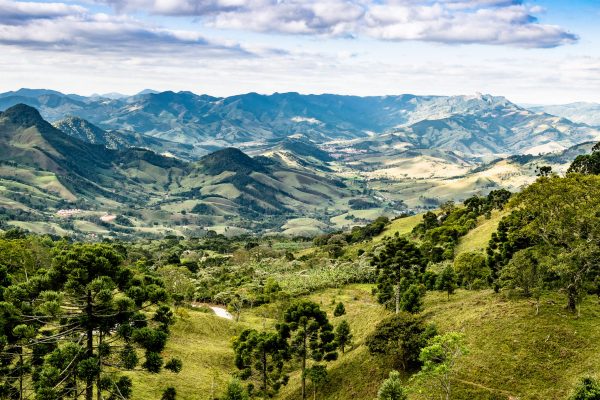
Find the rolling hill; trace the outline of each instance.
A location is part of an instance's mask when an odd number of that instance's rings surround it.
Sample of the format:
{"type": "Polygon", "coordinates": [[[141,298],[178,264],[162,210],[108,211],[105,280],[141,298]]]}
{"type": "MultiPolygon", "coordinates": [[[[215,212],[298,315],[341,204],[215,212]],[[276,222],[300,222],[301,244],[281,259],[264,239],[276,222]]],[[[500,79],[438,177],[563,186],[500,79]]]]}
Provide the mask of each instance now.
{"type": "Polygon", "coordinates": [[[155,225],[194,230],[217,226],[234,226],[261,230],[284,225],[287,219],[337,212],[349,208],[348,202],[355,194],[350,187],[339,178],[305,168],[295,168],[276,159],[262,156],[252,157],[237,149],[228,148],[206,155],[196,162],[187,162],[176,158],[163,156],[143,148],[125,147],[115,150],[89,141],[106,144],[110,137],[107,133],[81,120],[70,120],[70,124],[56,124],[72,134],[67,134],[46,122],[34,108],[20,104],[0,113],[0,156],[2,160],[1,179],[4,188],[0,192],[0,206],[16,221],[37,220],[67,226],[64,219],[56,215],[63,209],[80,208],[79,214],[96,220],[101,215],[130,215],[129,223],[120,227],[122,233],[146,232],[155,225]],[[15,217],[16,210],[24,215],[15,217]]]}

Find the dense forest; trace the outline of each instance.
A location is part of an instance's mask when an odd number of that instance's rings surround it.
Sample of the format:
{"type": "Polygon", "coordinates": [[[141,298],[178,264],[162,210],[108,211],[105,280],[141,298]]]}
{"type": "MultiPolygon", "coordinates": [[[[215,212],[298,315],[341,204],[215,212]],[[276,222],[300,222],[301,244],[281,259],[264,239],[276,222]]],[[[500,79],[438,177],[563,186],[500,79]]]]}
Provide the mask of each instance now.
{"type": "MultiPolygon", "coordinates": [[[[538,333],[556,346],[530,349],[548,357],[543,367],[564,376],[562,358],[571,363],[584,360],[580,373],[548,393],[543,376],[513,370],[516,379],[528,380],[529,387],[516,386],[523,398],[600,399],[600,366],[596,352],[600,311],[600,146],[594,147],[592,154],[578,157],[564,177],[542,167],[537,181],[517,194],[498,189],[485,196],[473,196],[458,204],[450,202],[422,215],[377,219],[368,225],[306,239],[292,239],[276,236],[227,238],[213,233],[201,238],[169,236],[156,241],[77,243],[67,237],[39,236],[17,229],[5,230],[0,241],[0,399],[153,399],[161,399],[346,398],[347,393],[385,400],[433,398],[510,398],[511,386],[493,387],[492,368],[466,374],[464,360],[469,357],[490,358],[486,348],[474,346],[475,332],[433,318],[442,309],[457,318],[485,305],[507,311],[515,322],[525,314],[524,323],[485,339],[487,343],[509,347],[495,349],[519,357],[510,334],[541,326],[549,329],[538,333]],[[185,340],[205,340],[192,321],[212,317],[210,329],[228,343],[220,359],[208,347],[199,349],[199,357],[182,357],[174,346],[189,346],[183,353],[194,351],[185,340]],[[207,362],[226,374],[202,383],[199,364],[207,362]],[[224,307],[232,319],[221,326],[211,307],[224,307]],[[187,370],[198,374],[196,383],[180,376],[187,370]],[[495,221],[489,237],[476,230],[495,221]],[[557,330],[556,319],[579,328],[557,330]],[[523,305],[530,305],[532,313],[517,314],[523,305]],[[484,245],[467,248],[479,239],[484,245]]],[[[507,317],[487,311],[476,322],[507,317]]]]}

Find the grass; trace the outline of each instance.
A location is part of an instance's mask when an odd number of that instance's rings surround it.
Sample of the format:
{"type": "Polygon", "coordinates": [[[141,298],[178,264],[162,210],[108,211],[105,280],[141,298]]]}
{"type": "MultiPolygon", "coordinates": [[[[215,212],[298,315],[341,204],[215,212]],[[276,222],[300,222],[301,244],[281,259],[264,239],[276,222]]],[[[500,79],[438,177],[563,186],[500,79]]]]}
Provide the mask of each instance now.
{"type": "Polygon", "coordinates": [[[397,233],[401,236],[410,234],[415,226],[422,222],[423,218],[423,214],[418,214],[407,217],[400,218],[393,220],[387,228],[379,235],[373,238],[373,241],[376,242],[382,241],[384,237],[393,236],[397,233]]]}
{"type": "Polygon", "coordinates": [[[580,319],[564,311],[564,298],[554,294],[544,296],[538,316],[529,300],[523,299],[509,300],[490,291],[459,291],[449,302],[442,293],[429,293],[425,306],[427,318],[435,323],[440,331],[464,331],[470,352],[459,362],[455,399],[515,398],[526,399],[565,399],[580,377],[588,374],[597,375],[600,370],[600,360],[597,356],[600,352],[600,307],[596,299],[589,297],[582,305],[580,319]]]}
{"type": "Polygon", "coordinates": [[[131,373],[134,384],[134,394],[136,399],[159,399],[163,390],[170,385],[177,389],[177,398],[181,400],[204,400],[212,399],[211,393],[219,394],[223,390],[235,368],[233,362],[233,353],[231,349],[232,338],[249,325],[243,322],[237,324],[232,321],[220,318],[215,315],[192,310],[185,310],[183,318],[179,317],[172,330],[167,347],[164,353],[165,359],[176,357],[180,358],[184,364],[182,371],[178,374],[167,371],[157,375],[143,372],[131,373]]]}
{"type": "MultiPolygon", "coordinates": [[[[538,316],[530,300],[522,298],[511,300],[502,294],[494,294],[491,290],[477,291],[460,290],[448,300],[445,293],[429,292],[426,297],[424,317],[437,326],[440,332],[457,331],[464,332],[470,353],[459,360],[452,399],[506,399],[513,398],[537,400],[565,399],[582,375],[598,375],[600,369],[600,306],[595,298],[588,297],[582,305],[580,318],[564,312],[564,298],[556,294],[544,295],[538,316]]],[[[269,329],[275,321],[262,319],[262,308],[245,311],[239,324],[212,315],[194,311],[186,311],[190,315],[177,321],[165,353],[166,357],[179,356],[184,362],[184,369],[178,376],[168,371],[158,375],[139,373],[134,374],[135,399],[157,399],[165,387],[171,385],[177,388],[179,399],[209,399],[212,392],[220,394],[234,371],[231,339],[244,328],[269,329]]],[[[366,337],[380,320],[389,314],[371,296],[371,285],[349,285],[339,289],[326,289],[306,296],[321,305],[334,325],[345,319],[349,322],[354,336],[353,347],[328,366],[329,382],[316,396],[320,400],[350,399],[374,399],[379,386],[391,369],[382,360],[369,355],[364,343],[366,337]],[[334,303],[340,301],[344,302],[347,314],[341,317],[333,318],[334,303]]],[[[283,388],[277,398],[284,400],[300,399],[300,378],[298,370],[291,370],[289,384],[283,388]]],[[[409,399],[421,399],[413,390],[409,399]]],[[[415,389],[407,379],[406,384],[409,389],[415,389]]]]}
{"type": "Polygon", "coordinates": [[[500,221],[507,213],[506,211],[493,210],[490,220],[480,215],[477,226],[460,239],[455,251],[456,255],[466,252],[479,251],[484,251],[487,247],[492,234],[497,228],[500,221]]]}

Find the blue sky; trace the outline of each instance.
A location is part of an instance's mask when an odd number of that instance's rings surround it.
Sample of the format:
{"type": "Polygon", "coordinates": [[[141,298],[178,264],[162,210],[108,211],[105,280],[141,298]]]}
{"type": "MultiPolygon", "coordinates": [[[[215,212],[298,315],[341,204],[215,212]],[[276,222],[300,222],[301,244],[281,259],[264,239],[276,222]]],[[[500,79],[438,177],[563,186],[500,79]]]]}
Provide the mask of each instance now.
{"type": "Polygon", "coordinates": [[[115,92],[134,93],[146,88],[161,90],[185,90],[222,96],[254,91],[264,93],[295,91],[306,93],[333,93],[363,95],[378,95],[408,93],[450,95],[480,92],[503,96],[520,103],[564,103],[576,101],[600,101],[600,0],[557,1],[478,0],[78,0],[28,1],[0,0],[0,92],[22,87],[42,87],[80,94],[115,92]]]}

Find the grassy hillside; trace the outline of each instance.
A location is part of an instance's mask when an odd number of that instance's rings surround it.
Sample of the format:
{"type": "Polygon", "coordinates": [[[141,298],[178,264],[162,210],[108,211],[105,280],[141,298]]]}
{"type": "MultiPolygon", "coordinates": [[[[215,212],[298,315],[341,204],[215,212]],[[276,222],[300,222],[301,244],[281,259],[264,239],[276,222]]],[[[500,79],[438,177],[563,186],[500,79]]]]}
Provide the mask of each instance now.
{"type": "Polygon", "coordinates": [[[387,236],[394,236],[397,232],[400,236],[410,234],[415,226],[422,222],[423,214],[417,214],[409,217],[394,219],[390,224],[382,233],[374,238],[373,239],[374,242],[378,242],[382,240],[387,236]]]}
{"type": "Polygon", "coordinates": [[[235,369],[231,347],[231,339],[249,325],[243,322],[235,323],[212,314],[191,310],[184,310],[180,315],[172,331],[165,354],[167,358],[174,357],[180,358],[184,364],[183,370],[178,374],[167,372],[158,375],[142,372],[131,374],[134,381],[135,397],[141,399],[159,399],[164,388],[170,386],[177,387],[178,399],[185,400],[196,399],[200,400],[209,399],[213,390],[218,394],[225,386],[235,369]]]}
{"type": "Polygon", "coordinates": [[[508,213],[505,211],[494,210],[492,213],[491,218],[488,219],[483,216],[479,217],[477,226],[468,232],[464,237],[460,238],[456,251],[456,255],[466,252],[475,251],[484,251],[486,248],[493,232],[495,232],[501,219],[508,213]]]}
{"type": "MultiPolygon", "coordinates": [[[[448,300],[445,294],[434,292],[427,293],[424,316],[442,331],[464,331],[470,353],[460,360],[453,399],[564,399],[582,375],[598,373],[600,369],[600,326],[597,322],[600,315],[600,307],[595,298],[590,297],[582,304],[580,318],[566,314],[563,307],[564,299],[552,294],[543,297],[538,316],[529,300],[519,299],[511,300],[490,290],[480,291],[460,290],[448,300]]],[[[181,357],[184,362],[184,370],[178,375],[167,372],[159,376],[135,374],[136,399],[155,399],[164,387],[172,385],[177,388],[180,399],[209,399],[213,388],[218,395],[234,370],[231,338],[245,327],[263,328],[262,309],[256,309],[243,315],[241,323],[236,323],[196,311],[188,311],[189,315],[177,322],[166,351],[167,355],[181,357]]],[[[371,399],[376,396],[377,388],[390,370],[380,359],[370,356],[364,344],[365,337],[387,313],[372,297],[370,285],[353,285],[338,289],[326,289],[308,297],[326,309],[331,322],[336,325],[343,319],[348,319],[354,335],[354,346],[336,361],[329,364],[329,382],[316,397],[320,399],[371,399]],[[342,317],[333,318],[333,301],[343,301],[348,314],[342,317]]],[[[278,398],[288,400],[299,399],[299,372],[291,372],[290,382],[281,392],[278,398]]],[[[411,399],[421,398],[415,393],[411,393],[411,399]]],[[[267,327],[272,324],[272,320],[266,320],[267,327]]]]}

